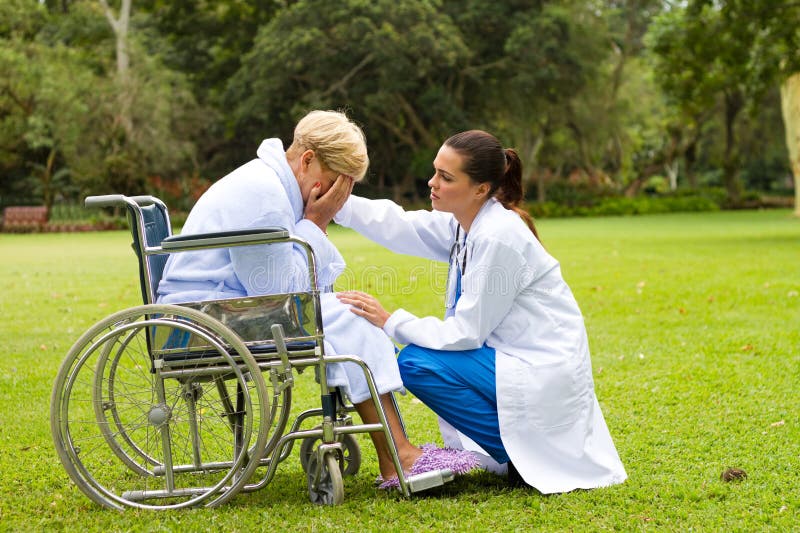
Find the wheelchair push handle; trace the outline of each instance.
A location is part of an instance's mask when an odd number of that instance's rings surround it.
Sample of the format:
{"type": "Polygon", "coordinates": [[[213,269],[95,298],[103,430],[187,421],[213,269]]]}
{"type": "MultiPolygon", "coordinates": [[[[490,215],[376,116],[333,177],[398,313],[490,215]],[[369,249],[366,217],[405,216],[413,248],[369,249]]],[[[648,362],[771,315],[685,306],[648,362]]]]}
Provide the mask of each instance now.
{"type": "Polygon", "coordinates": [[[103,207],[108,207],[125,206],[125,196],[120,194],[113,194],[111,195],[89,196],[85,198],[84,204],[86,208],[103,207]]]}
{"type": "Polygon", "coordinates": [[[125,207],[131,200],[140,206],[153,205],[157,200],[151,196],[146,195],[126,197],[125,195],[119,194],[113,194],[111,195],[89,196],[85,198],[84,204],[86,208],[101,207],[125,207]]]}

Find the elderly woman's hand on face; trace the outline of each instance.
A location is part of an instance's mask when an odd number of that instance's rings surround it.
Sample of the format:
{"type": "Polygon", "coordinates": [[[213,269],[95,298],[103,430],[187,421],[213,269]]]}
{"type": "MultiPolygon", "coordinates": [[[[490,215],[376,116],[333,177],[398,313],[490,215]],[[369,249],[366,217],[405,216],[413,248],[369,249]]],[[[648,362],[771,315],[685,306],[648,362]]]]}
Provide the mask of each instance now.
{"type": "Polygon", "coordinates": [[[371,295],[358,291],[344,291],[337,293],[337,297],[342,303],[351,305],[351,311],[356,314],[366,319],[374,325],[382,329],[390,315],[382,306],[378,300],[371,295]]]}
{"type": "Polygon", "coordinates": [[[343,175],[339,175],[334,183],[326,193],[319,197],[322,187],[320,183],[311,189],[304,213],[304,218],[314,222],[324,232],[326,232],[327,226],[349,197],[352,191],[354,184],[354,180],[349,176],[343,175]]]}

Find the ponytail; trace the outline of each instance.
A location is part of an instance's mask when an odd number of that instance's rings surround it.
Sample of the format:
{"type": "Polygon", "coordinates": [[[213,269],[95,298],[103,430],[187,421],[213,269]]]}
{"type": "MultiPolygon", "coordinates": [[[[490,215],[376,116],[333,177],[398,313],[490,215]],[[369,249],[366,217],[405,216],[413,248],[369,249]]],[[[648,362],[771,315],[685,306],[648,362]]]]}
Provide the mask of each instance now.
{"type": "Polygon", "coordinates": [[[533,218],[522,206],[522,202],[524,198],[524,193],[522,183],[522,163],[516,151],[512,149],[508,148],[503,150],[506,158],[506,169],[500,184],[495,193],[495,198],[505,207],[517,213],[522,219],[538,240],[540,240],[533,218]]]}

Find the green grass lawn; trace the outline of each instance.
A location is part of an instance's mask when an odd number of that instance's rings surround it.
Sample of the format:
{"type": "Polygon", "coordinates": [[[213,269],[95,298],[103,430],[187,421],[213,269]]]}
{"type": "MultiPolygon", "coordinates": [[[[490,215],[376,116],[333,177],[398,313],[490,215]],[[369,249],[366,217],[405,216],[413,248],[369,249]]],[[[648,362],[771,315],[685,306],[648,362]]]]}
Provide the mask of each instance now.
{"type": "MultiPolygon", "coordinates": [[[[0,236],[0,530],[219,531],[284,530],[333,531],[664,530],[724,531],[797,530],[800,519],[800,224],[787,210],[608,218],[543,220],[538,224],[545,245],[558,259],[584,313],[589,334],[597,394],[630,479],[614,487],[545,497],[534,490],[508,489],[502,480],[485,473],[467,475],[444,487],[410,499],[376,491],[371,484],[378,471],[374,450],[360,437],[364,459],[359,475],[345,479],[345,504],[339,507],[315,507],[308,502],[304,476],[297,461],[285,461],[270,485],[256,493],[240,495],[220,509],[198,509],[164,513],[106,510],[95,505],[71,484],[54,451],[49,432],[49,395],[58,365],[71,344],[92,324],[114,311],[140,303],[135,263],[126,232],[0,236]],[[746,480],[725,484],[719,476],[727,466],[746,470],[746,480]]],[[[350,231],[333,228],[331,234],[350,264],[338,286],[376,292],[390,309],[402,306],[416,313],[441,314],[444,269],[420,260],[385,252],[350,231]]],[[[439,440],[434,415],[408,395],[399,399],[413,441],[420,443],[439,440]]],[[[313,378],[304,373],[299,394],[307,402],[314,402],[313,378]]]]}

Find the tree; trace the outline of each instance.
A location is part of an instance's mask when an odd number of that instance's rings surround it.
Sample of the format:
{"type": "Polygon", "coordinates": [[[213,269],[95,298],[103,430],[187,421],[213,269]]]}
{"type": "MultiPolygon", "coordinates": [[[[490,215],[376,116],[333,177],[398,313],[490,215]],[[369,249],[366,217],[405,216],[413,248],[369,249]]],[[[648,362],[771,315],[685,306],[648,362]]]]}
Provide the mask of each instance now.
{"type": "Polygon", "coordinates": [[[72,183],[68,160],[80,152],[88,137],[88,124],[93,113],[92,96],[98,80],[79,53],[58,43],[42,43],[35,37],[48,23],[47,13],[41,8],[17,5],[21,10],[12,12],[15,2],[5,5],[10,25],[0,32],[0,71],[5,72],[0,84],[0,163],[5,172],[17,177],[14,184],[8,183],[6,191],[27,201],[38,196],[46,207],[51,208],[58,194],[69,193],[72,183]]]}
{"type": "Polygon", "coordinates": [[[781,94],[782,110],[785,124],[786,142],[794,178],[795,198],[795,207],[794,212],[795,216],[800,217],[800,72],[788,77],[781,85],[781,94]]]}
{"type": "MultiPolygon", "coordinates": [[[[118,13],[106,0],[99,0],[102,14],[112,31],[114,44],[114,67],[105,64],[106,83],[104,91],[98,91],[100,110],[96,125],[101,134],[86,151],[94,156],[76,161],[82,183],[87,189],[104,188],[126,193],[139,193],[147,188],[146,181],[150,176],[167,175],[169,180],[179,180],[187,173],[196,174],[198,165],[194,140],[198,132],[204,130],[210,114],[198,106],[183,75],[165,68],[158,54],[151,51],[158,46],[159,37],[147,34],[148,41],[138,37],[132,30],[148,21],[138,21],[132,13],[132,0],[121,0],[118,13]],[[93,164],[98,158],[102,164],[93,164]]],[[[74,6],[89,10],[93,7],[81,3],[74,6]]]]}
{"type": "Polygon", "coordinates": [[[728,25],[717,3],[703,0],[694,0],[684,9],[674,9],[659,16],[651,27],[649,43],[654,54],[656,78],[672,103],[680,110],[684,119],[696,123],[702,121],[705,110],[714,109],[719,101],[723,113],[724,135],[724,147],[721,164],[723,171],[723,180],[730,200],[735,204],[739,201],[741,190],[738,173],[740,163],[736,139],[736,121],[746,104],[747,82],[746,63],[741,60],[747,55],[747,40],[728,25]]]}
{"type": "Polygon", "coordinates": [[[160,174],[178,178],[197,168],[193,138],[197,131],[203,131],[209,114],[198,108],[182,76],[165,69],[158,56],[147,52],[141,42],[131,36],[126,16],[111,16],[112,20],[123,20],[114,36],[98,2],[62,2],[48,12],[44,6],[18,0],[0,6],[7,28],[0,24],[0,67],[4,73],[0,86],[0,163],[13,182],[3,186],[4,193],[12,192],[27,201],[42,201],[49,206],[56,200],[56,193],[63,195],[72,191],[74,195],[96,192],[143,193],[148,176],[160,174]],[[125,43],[115,47],[115,40],[124,38],[125,43]],[[122,55],[108,50],[122,50],[122,55]]]}
{"type": "Polygon", "coordinates": [[[223,99],[229,80],[241,67],[243,57],[252,50],[255,37],[261,27],[270,22],[289,2],[281,0],[222,0],[211,2],[198,2],[194,0],[136,0],[137,12],[146,16],[145,24],[149,32],[157,32],[159,36],[157,51],[167,68],[181,73],[186,78],[199,105],[206,110],[216,110],[213,119],[195,135],[199,159],[204,175],[221,176],[240,163],[242,157],[250,157],[252,153],[252,140],[231,130],[227,118],[231,104],[223,99]]]}
{"type": "Polygon", "coordinates": [[[542,203],[545,199],[544,181],[537,170],[539,151],[558,127],[565,127],[570,130],[577,145],[581,166],[591,172],[594,165],[584,124],[578,117],[577,102],[598,84],[598,65],[608,51],[603,45],[604,31],[595,14],[581,5],[567,5],[555,3],[544,6],[540,12],[532,12],[517,18],[518,22],[506,40],[503,75],[494,80],[492,86],[501,97],[493,99],[495,112],[514,143],[519,149],[531,176],[536,177],[537,199],[542,203]]]}
{"type": "Polygon", "coordinates": [[[606,94],[605,115],[607,119],[605,131],[608,136],[605,168],[607,172],[615,174],[627,191],[635,190],[639,184],[664,163],[673,168],[670,146],[674,145],[676,129],[673,124],[666,124],[661,94],[653,84],[651,72],[647,64],[642,62],[642,57],[646,49],[645,38],[652,19],[664,10],[664,2],[660,0],[609,0],[604,3],[603,19],[607,22],[611,54],[608,59],[609,85],[606,94]]]}
{"type": "Polygon", "coordinates": [[[254,140],[269,136],[291,139],[291,127],[300,116],[312,108],[349,108],[353,117],[363,125],[371,142],[372,173],[380,186],[394,185],[394,198],[416,199],[415,177],[423,167],[427,173],[435,151],[462,113],[454,95],[460,69],[470,54],[453,22],[439,10],[436,2],[411,0],[343,1],[332,4],[321,0],[302,0],[287,7],[259,32],[251,52],[244,58],[242,69],[231,79],[228,94],[236,135],[254,140]]]}
{"type": "Polygon", "coordinates": [[[114,13],[106,0],[99,0],[106,18],[114,33],[116,48],[116,80],[118,87],[118,99],[119,105],[118,114],[120,125],[128,136],[132,136],[133,128],[131,116],[131,108],[134,95],[130,75],[130,58],[128,38],[128,33],[130,21],[131,0],[121,0],[118,17],[114,13]]]}
{"type": "Polygon", "coordinates": [[[747,57],[748,71],[750,75],[749,84],[757,94],[763,93],[776,83],[780,86],[781,105],[790,164],[794,180],[795,200],[794,215],[800,217],[800,55],[797,51],[800,47],[800,3],[781,0],[763,0],[759,2],[740,0],[725,2],[724,12],[729,20],[752,28],[751,52],[747,57]]]}
{"type": "MultiPolygon", "coordinates": [[[[741,164],[736,133],[736,124],[741,112],[748,109],[755,114],[769,90],[777,84],[782,84],[783,106],[790,154],[796,153],[791,145],[791,131],[797,131],[794,121],[800,121],[800,116],[792,115],[794,83],[790,80],[800,69],[800,58],[796,52],[800,43],[800,4],[781,0],[691,0],[684,9],[676,9],[661,16],[651,35],[653,48],[659,57],[656,70],[665,92],[673,98],[688,116],[699,116],[702,109],[709,109],[716,98],[721,99],[724,121],[725,145],[722,163],[726,186],[732,199],[738,199],[739,184],[736,175],[741,164]]],[[[800,176],[795,172],[796,192],[800,176]]],[[[800,206],[800,196],[796,196],[796,204],[800,206]]],[[[793,159],[792,167],[797,168],[793,159]]]]}

